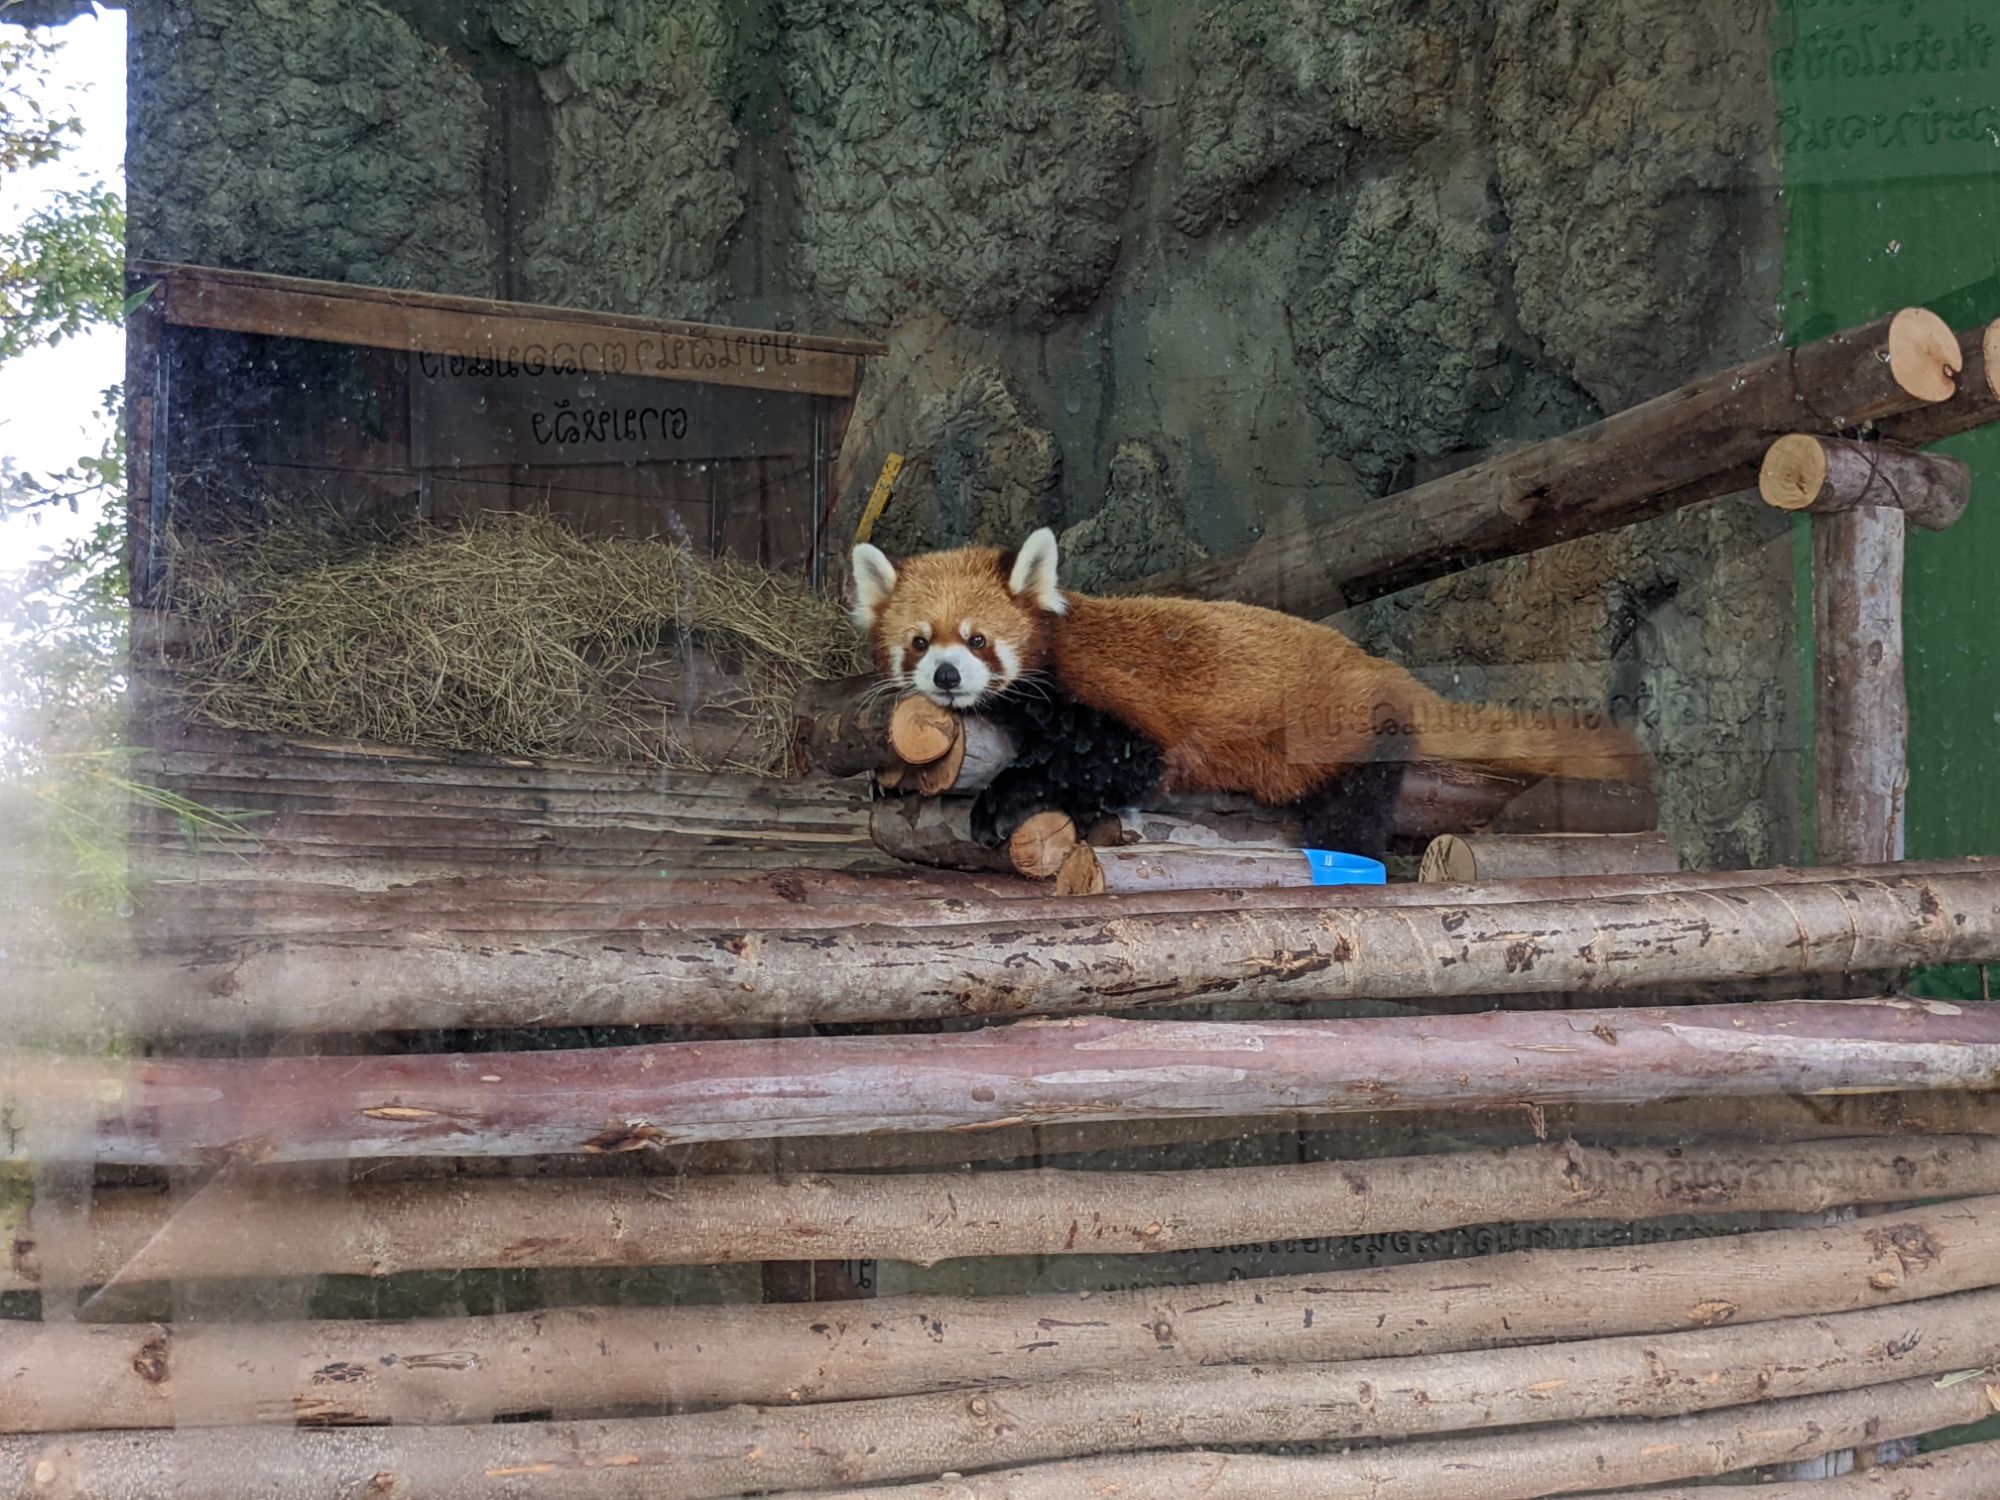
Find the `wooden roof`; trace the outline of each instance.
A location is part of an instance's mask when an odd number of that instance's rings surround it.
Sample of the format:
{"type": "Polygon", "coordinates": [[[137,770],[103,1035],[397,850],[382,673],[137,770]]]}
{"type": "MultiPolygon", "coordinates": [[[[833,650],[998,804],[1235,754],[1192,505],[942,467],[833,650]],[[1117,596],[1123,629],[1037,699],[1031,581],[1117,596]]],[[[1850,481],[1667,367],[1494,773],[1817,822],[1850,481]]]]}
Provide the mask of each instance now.
{"type": "Polygon", "coordinates": [[[582,310],[162,262],[133,261],[126,274],[135,291],[156,283],[162,314],[170,325],[366,346],[485,362],[534,374],[546,369],[619,374],[848,398],[858,389],[864,359],[886,352],[879,342],[586,312],[582,310]]]}

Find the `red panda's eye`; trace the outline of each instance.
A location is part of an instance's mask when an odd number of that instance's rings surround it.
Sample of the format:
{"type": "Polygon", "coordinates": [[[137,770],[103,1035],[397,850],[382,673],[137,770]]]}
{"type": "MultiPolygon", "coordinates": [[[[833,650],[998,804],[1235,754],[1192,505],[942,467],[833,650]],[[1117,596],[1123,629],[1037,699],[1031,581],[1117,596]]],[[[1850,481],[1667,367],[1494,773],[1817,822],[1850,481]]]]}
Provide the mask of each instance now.
{"type": "Polygon", "coordinates": [[[969,648],[976,651],[983,650],[988,646],[987,638],[982,634],[974,634],[968,638],[967,644],[969,648]]]}
{"type": "Polygon", "coordinates": [[[929,645],[928,639],[921,635],[912,638],[911,649],[920,655],[927,650],[929,645]]]}

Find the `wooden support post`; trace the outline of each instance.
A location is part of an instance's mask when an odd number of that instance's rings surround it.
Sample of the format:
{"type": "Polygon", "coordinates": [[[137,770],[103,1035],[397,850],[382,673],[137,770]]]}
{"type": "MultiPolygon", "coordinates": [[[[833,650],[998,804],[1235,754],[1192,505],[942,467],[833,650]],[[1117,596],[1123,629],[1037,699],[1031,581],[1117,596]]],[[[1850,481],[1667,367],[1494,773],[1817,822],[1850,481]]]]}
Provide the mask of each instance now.
{"type": "Polygon", "coordinates": [[[1903,859],[1909,723],[1903,653],[1904,511],[1887,507],[1871,507],[1815,516],[1812,523],[1816,661],[1815,750],[1818,857],[1825,863],[1897,861],[1903,859]]]}
{"type": "Polygon", "coordinates": [[[1934,314],[1912,307],[1868,325],[1710,375],[1575,433],[1431,481],[1320,525],[1268,536],[1249,549],[1141,580],[1123,592],[1237,599],[1317,618],[1467,566],[1642,521],[1667,510],[1751,487],[1768,442],[1786,433],[1817,428],[1830,436],[1951,398],[1964,357],[1960,339],[1934,314]]]}
{"type": "Polygon", "coordinates": [[[1759,490],[1766,502],[1780,510],[1821,515],[1872,507],[1901,509],[1909,526],[1935,531],[1949,528],[1961,518],[1969,503],[1971,484],[1970,468],[1961,460],[1937,454],[1919,453],[1888,444],[1792,434],[1778,440],[1767,450],[1759,476],[1759,490]]]}
{"type": "MultiPolygon", "coordinates": [[[[2000,1008],[1910,1000],[1731,1004],[1659,1010],[1553,1011],[1262,1023],[1136,1022],[1094,1017],[929,1035],[822,1036],[506,1053],[149,1060],[126,1063],[40,1061],[15,1068],[8,1095],[18,1115],[33,1118],[81,1097],[101,1102],[94,1126],[59,1143],[72,1159],[171,1165],[249,1158],[268,1163],[434,1156],[590,1155],[701,1141],[979,1129],[1029,1118],[1050,1121],[1301,1112],[1327,1114],[1520,1103],[1638,1103],[1696,1092],[1712,1099],[1761,1093],[1989,1087],[2000,1064],[2000,1008]]],[[[1282,974],[1322,961],[1283,952],[1258,957],[1282,974]]]]}

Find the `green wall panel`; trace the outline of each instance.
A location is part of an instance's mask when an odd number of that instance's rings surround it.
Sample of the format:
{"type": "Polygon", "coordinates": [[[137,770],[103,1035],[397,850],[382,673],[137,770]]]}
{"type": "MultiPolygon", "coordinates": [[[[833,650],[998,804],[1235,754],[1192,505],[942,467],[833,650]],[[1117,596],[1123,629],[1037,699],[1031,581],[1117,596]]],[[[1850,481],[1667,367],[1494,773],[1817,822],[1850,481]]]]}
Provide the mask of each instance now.
{"type": "MultiPolygon", "coordinates": [[[[1801,342],[1911,304],[1930,306],[1959,327],[2000,316],[2000,4],[1993,0],[1779,0],[1773,59],[1787,207],[1784,325],[1788,337],[1801,342]]],[[[1907,847],[1911,858],[2000,852],[2000,620],[1994,616],[1994,583],[2000,576],[2000,429],[1986,429],[1939,446],[1969,461],[1976,479],[1968,517],[1947,533],[1913,535],[1908,552],[1905,629],[1913,725],[1907,847]]],[[[1924,987],[1935,992],[1978,994],[1975,974],[1937,975],[1924,987]]],[[[1801,548],[1801,600],[1808,596],[1801,548]]]]}

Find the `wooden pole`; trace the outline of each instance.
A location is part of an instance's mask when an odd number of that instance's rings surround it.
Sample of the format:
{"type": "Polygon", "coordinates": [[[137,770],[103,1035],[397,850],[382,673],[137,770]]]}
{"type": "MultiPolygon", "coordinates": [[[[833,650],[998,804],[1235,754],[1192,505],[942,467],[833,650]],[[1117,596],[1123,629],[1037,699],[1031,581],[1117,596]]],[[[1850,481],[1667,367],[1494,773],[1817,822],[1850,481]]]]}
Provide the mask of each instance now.
{"type": "Polygon", "coordinates": [[[968,799],[907,797],[876,803],[870,818],[870,834],[878,848],[898,859],[944,868],[1009,872],[1035,880],[1052,879],[1077,839],[1076,828],[1066,815],[1044,812],[1029,817],[1004,845],[992,849],[975,841],[971,829],[971,803],[968,799]]]}
{"type": "Polygon", "coordinates": [[[1908,761],[1909,715],[1903,657],[1904,512],[1895,508],[1871,507],[1817,516],[1812,521],[1816,667],[1815,754],[1818,854],[1824,863],[1885,862],[1903,859],[1908,761]]]}
{"type": "MultiPolygon", "coordinates": [[[[1990,1500],[2000,1493],[2000,1442],[1968,1443],[1898,1463],[1894,1467],[1818,1481],[1759,1485],[1753,1490],[1758,1500],[1990,1500]]],[[[1716,1486],[1649,1489],[1643,1500],[1720,1500],[1716,1486]]],[[[1629,1492],[1623,1496],[1593,1495],[1580,1500],[1632,1500],[1629,1492]]]]}
{"type": "Polygon", "coordinates": [[[805,684],[794,697],[794,771],[813,770],[836,777],[864,774],[879,769],[893,755],[887,744],[890,720],[896,709],[897,695],[879,675],[867,674],[837,681],[805,684]]]}
{"type": "Polygon", "coordinates": [[[1971,495],[1970,468],[1961,460],[1942,455],[1921,453],[1882,443],[1872,443],[1792,433],[1771,444],[1760,469],[1759,490],[1766,502],[1779,510],[1823,515],[1876,506],[1900,509],[1910,526],[1933,531],[1947,529],[1963,516],[1971,495]]]}
{"type": "Polygon", "coordinates": [[[1579,834],[1440,836],[1427,847],[1419,871],[1420,884],[1469,883],[1483,879],[1524,880],[1551,877],[1669,874],[1682,868],[1679,851],[1663,834],[1654,833],[1621,835],[1579,834]]]}
{"type": "Polygon", "coordinates": [[[1660,1010],[1503,1012],[1412,1018],[1260,1023],[1135,1022],[1093,1017],[934,1035],[825,1036],[513,1053],[154,1060],[117,1064],[47,1061],[16,1067],[9,1098],[23,1119],[92,1101],[96,1128],[52,1147],[81,1159],[142,1164],[609,1153],[694,1141],[983,1128],[1002,1123],[1301,1111],[1332,1114],[1522,1102],[1641,1102],[1675,1096],[1990,1087],[2000,1063],[2000,1010],[1902,999],[1865,1002],[1773,1002],[1660,1010]]]}
{"type": "Polygon", "coordinates": [[[1378,1450],[1310,1456],[1193,1452],[1093,1459],[996,1471],[923,1483],[817,1491],[817,1500],[1075,1500],[1076,1496],[1112,1493],[1120,1500],[1314,1500],[1353,1495],[1379,1500],[1521,1500],[1608,1484],[1619,1487],[1722,1474],[1880,1436],[1913,1436],[1978,1420],[1996,1404],[1976,1382],[1942,1389],[1927,1379],[1833,1395],[1797,1398],[1748,1409],[1670,1420],[1586,1423],[1532,1432],[1404,1444],[1378,1450]]]}
{"type": "Polygon", "coordinates": [[[1204,847],[1190,844],[1142,843],[1099,849],[1083,844],[1071,849],[1060,867],[1055,888],[1060,896],[1086,896],[1164,891],[1264,890],[1313,886],[1313,877],[1307,858],[1301,850],[1248,847],[1204,847]]]}
{"type": "MultiPolygon", "coordinates": [[[[903,1295],[849,1307],[687,1305],[669,1308],[559,1309],[476,1318],[221,1326],[0,1324],[0,1420],[52,1428],[80,1410],[93,1425],[152,1425],[174,1409],[177,1390],[225,1421],[260,1421],[306,1408],[359,1421],[450,1421],[546,1409],[563,1416],[627,1406],[841,1401],[1115,1370],[1135,1372],[1414,1356],[1568,1340],[1725,1327],[1899,1305],[2000,1285],[2000,1199],[1927,1206],[1878,1221],[1569,1250],[1518,1250],[1505,1228],[1450,1242],[1479,1258],[1413,1261],[1377,1267],[1095,1293],[995,1296],[903,1295]],[[474,1354],[450,1361],[407,1359],[409,1350],[474,1354]],[[210,1387],[202,1376],[210,1362],[226,1365],[210,1387]],[[313,1378],[331,1368],[351,1375],[337,1382],[313,1378]]],[[[1403,1250],[1442,1249],[1419,1236],[1403,1250]]],[[[310,1255],[286,1270],[308,1275],[310,1255]]],[[[309,1236],[279,1231],[306,1248],[309,1236]]]]}
{"type": "Polygon", "coordinates": [[[1842,432],[1952,397],[1963,358],[1960,341],[1937,316],[1913,307],[1853,330],[1707,376],[1562,438],[1500,457],[1388,497],[1328,523],[1268,536],[1249,549],[1141,580],[1123,592],[1236,599],[1316,618],[1465,567],[1645,520],[1672,508],[1748,488],[1770,439],[1794,431],[1842,432]]]}
{"type": "MultiPolygon", "coordinates": [[[[1072,919],[1089,912],[1124,916],[1204,913],[1217,905],[1212,895],[1177,891],[1132,892],[1081,906],[1011,877],[917,868],[859,876],[831,870],[792,870],[747,879],[677,880],[622,872],[597,878],[556,875],[532,880],[497,874],[423,878],[381,889],[283,876],[232,879],[226,864],[210,880],[152,892],[139,918],[161,941],[365,932],[581,933],[613,930],[834,929],[866,926],[935,927],[1072,919]]],[[[1975,857],[1897,865],[1682,872],[1626,877],[1552,877],[1437,888],[1404,883],[1367,887],[1261,889],[1254,908],[1274,912],[1318,909],[1489,905],[1541,900],[1609,899],[1681,891],[1714,891],[1844,880],[1965,874],[2000,868],[2000,863],[1975,857]]],[[[1251,906],[1251,898],[1236,896],[1232,908],[1251,906]]]]}
{"type": "MultiPolygon", "coordinates": [[[[1912,964],[2000,960],[2000,874],[1984,872],[1681,889],[1594,899],[1474,903],[1445,887],[1433,905],[1337,904],[1310,890],[1298,902],[1198,903],[1227,909],[1128,915],[1096,905],[1058,919],[917,928],[885,924],[845,928],[726,925],[688,930],[522,934],[497,944],[482,934],[393,934],[365,941],[305,936],[151,951],[141,963],[65,966],[65,979],[116,999],[125,1022],[137,1035],[355,1031],[466,1026],[678,1024],[740,1026],[1133,1010],[1204,996],[1259,1003],[1572,993],[1900,969],[1912,964]]],[[[32,966],[13,954],[18,993],[32,995],[32,966]]],[[[1051,877],[1074,840],[1049,839],[1051,877]]]]}
{"type": "MultiPolygon", "coordinates": [[[[247,1197],[227,1188],[175,1199],[147,1189],[98,1189],[91,1207],[89,1264],[76,1269],[82,1283],[294,1275],[385,1275],[415,1269],[660,1265],[883,1259],[927,1265],[974,1256],[1161,1253],[1304,1238],[1428,1232],[1511,1221],[1636,1220],[1689,1213],[1818,1211],[1837,1205],[2000,1193],[2000,1141],[1964,1136],[1921,1141],[1834,1140],[1770,1148],[1606,1149],[1566,1142],[1449,1155],[1227,1169],[1127,1172],[1036,1170],[966,1173],[581,1179],[460,1179],[357,1182],[338,1192],[270,1185],[247,1197]]],[[[0,1273],[0,1290],[41,1284],[31,1228],[15,1231],[29,1243],[0,1273]]]]}
{"type": "Polygon", "coordinates": [[[1013,759],[1018,750],[1010,733],[987,719],[961,716],[958,722],[959,730],[949,750],[937,760],[916,769],[915,786],[920,794],[935,796],[951,792],[967,794],[983,790],[1013,759]]]}
{"type": "Polygon", "coordinates": [[[1945,402],[1926,405],[1875,422],[1877,436],[1907,448],[1918,448],[2000,421],[2000,319],[1959,333],[1961,369],[1954,395],[1945,402]]]}
{"type": "MultiPolygon", "coordinates": [[[[1166,1446],[1281,1441],[1555,1421],[1558,1425],[1447,1438],[1302,1461],[1321,1495],[1375,1494],[1409,1500],[1517,1500],[1590,1486],[1692,1478],[1866,1434],[1893,1438],[1980,1419],[1999,1404],[1978,1380],[1940,1389],[1933,1377],[1864,1386],[1868,1373],[1936,1370],[1942,1352],[1990,1358],[1995,1335],[1919,1319],[1927,1339],[1904,1352],[1893,1325],[1864,1342],[1876,1313],[1610,1344],[1537,1348],[1434,1360],[1258,1371],[1225,1369],[1140,1378],[1122,1399],[1116,1377],[802,1408],[744,1408],[674,1417],[452,1426],[313,1429],[245,1426],[0,1438],[0,1494],[157,1500],[162,1475],[172,1475],[174,1500],[235,1500],[248,1474],[274,1493],[423,1496],[428,1500],[484,1499],[508,1478],[532,1478],[536,1496],[683,1500],[901,1479],[1000,1463],[1037,1462],[1019,1455],[1126,1454],[1130,1483],[1167,1464],[1186,1477],[1211,1454],[1143,1453],[1166,1446]],[[1811,1393],[1734,1408],[1762,1377],[1770,1389],[1811,1393]]],[[[1305,1491],[1189,1484],[1177,1493],[1295,1495],[1305,1491]]]]}

